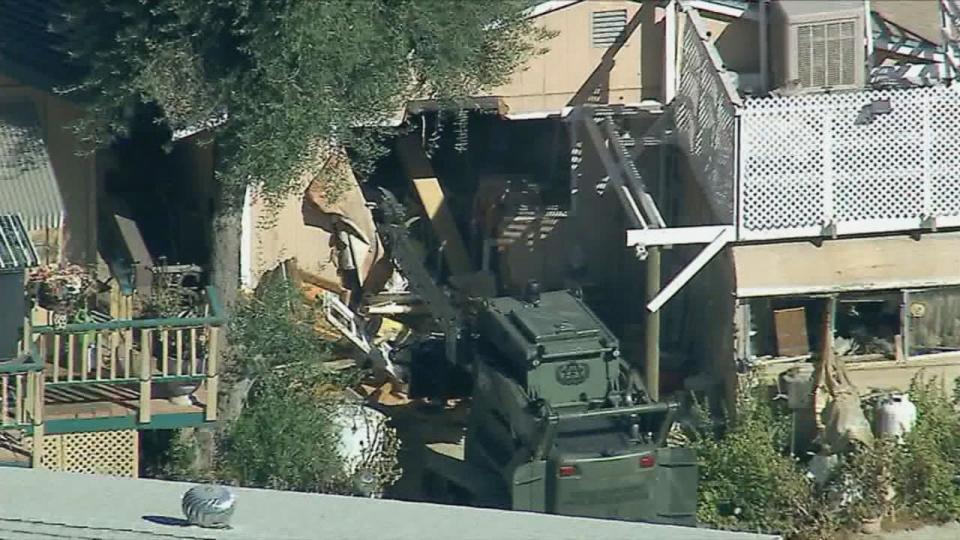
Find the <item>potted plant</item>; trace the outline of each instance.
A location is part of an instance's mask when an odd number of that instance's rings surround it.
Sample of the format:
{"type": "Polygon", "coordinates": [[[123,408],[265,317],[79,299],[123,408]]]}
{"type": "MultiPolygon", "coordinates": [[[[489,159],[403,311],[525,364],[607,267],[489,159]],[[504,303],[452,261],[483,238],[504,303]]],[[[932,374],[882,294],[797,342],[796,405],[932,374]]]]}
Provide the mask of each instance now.
{"type": "Polygon", "coordinates": [[[55,326],[63,326],[82,309],[86,307],[87,299],[96,291],[95,286],[96,282],[91,272],[83,266],[71,264],[64,265],[53,264],[39,267],[30,272],[27,282],[27,288],[29,292],[39,306],[54,313],[53,321],[55,326]]]}

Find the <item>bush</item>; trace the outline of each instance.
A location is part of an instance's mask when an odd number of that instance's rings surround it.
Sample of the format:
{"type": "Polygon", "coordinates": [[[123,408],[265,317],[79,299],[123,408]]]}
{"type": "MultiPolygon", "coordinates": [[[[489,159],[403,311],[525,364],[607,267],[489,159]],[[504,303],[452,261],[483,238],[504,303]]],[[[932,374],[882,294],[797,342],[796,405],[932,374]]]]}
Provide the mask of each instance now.
{"type": "Polygon", "coordinates": [[[905,435],[898,459],[898,490],[907,509],[919,518],[938,521],[948,521],[960,518],[960,489],[955,481],[960,463],[960,419],[956,410],[958,393],[948,394],[940,378],[925,379],[919,375],[911,382],[909,398],[917,405],[918,416],[916,424],[911,432],[905,435]]]}
{"type": "Polygon", "coordinates": [[[865,521],[879,519],[892,513],[894,507],[895,463],[899,453],[895,440],[888,437],[876,438],[871,448],[857,445],[847,454],[843,456],[834,473],[823,489],[831,506],[837,509],[834,515],[840,525],[852,530],[858,529],[865,521]]]}
{"type": "Polygon", "coordinates": [[[717,435],[713,422],[708,422],[699,432],[694,443],[698,456],[700,471],[698,518],[701,523],[719,528],[782,533],[793,538],[828,538],[835,526],[819,496],[814,493],[812,482],[786,452],[789,435],[787,417],[776,412],[770,401],[760,394],[759,390],[741,398],[736,422],[723,434],[717,435]]]}
{"type": "Polygon", "coordinates": [[[899,442],[890,438],[878,438],[871,447],[856,447],[843,457],[824,486],[816,488],[794,458],[787,456],[788,413],[777,410],[772,401],[758,389],[741,396],[737,420],[721,435],[713,422],[702,422],[693,443],[698,453],[701,479],[698,506],[698,519],[704,524],[721,528],[756,531],[779,532],[789,539],[828,539],[842,531],[856,531],[864,521],[882,517],[899,508],[924,521],[942,522],[960,519],[960,414],[960,378],[950,393],[939,378],[924,378],[921,373],[911,383],[909,395],[917,407],[918,417],[914,428],[899,442]]]}
{"type": "Polygon", "coordinates": [[[229,427],[219,445],[217,475],[223,480],[240,485],[274,489],[341,493],[349,489],[339,484],[342,470],[341,459],[337,451],[338,434],[332,419],[336,400],[319,398],[315,390],[318,386],[332,383],[330,374],[317,369],[301,368],[268,374],[261,378],[251,392],[250,401],[239,418],[229,427]]]}

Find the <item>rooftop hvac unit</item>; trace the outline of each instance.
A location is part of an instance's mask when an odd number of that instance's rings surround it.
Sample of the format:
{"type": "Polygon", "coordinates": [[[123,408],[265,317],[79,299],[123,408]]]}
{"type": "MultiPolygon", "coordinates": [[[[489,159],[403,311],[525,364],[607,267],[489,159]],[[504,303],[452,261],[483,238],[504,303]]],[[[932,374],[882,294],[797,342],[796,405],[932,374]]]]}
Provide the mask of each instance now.
{"type": "Polygon", "coordinates": [[[860,0],[776,0],[771,5],[771,55],[774,87],[786,92],[815,92],[830,89],[852,89],[865,87],[867,74],[865,32],[866,16],[864,3],[860,0]]]}

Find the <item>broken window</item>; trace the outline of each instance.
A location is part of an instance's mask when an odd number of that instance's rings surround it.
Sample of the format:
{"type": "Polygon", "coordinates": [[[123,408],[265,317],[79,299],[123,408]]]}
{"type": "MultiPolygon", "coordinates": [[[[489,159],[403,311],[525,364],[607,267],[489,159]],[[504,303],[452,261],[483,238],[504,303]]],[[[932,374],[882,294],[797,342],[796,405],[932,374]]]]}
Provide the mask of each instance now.
{"type": "MultiPolygon", "coordinates": [[[[750,356],[760,359],[807,357],[821,349],[824,337],[823,312],[827,304],[825,296],[807,296],[766,299],[755,299],[748,302],[750,313],[750,356]]],[[[833,330],[833,346],[837,355],[855,361],[879,360],[896,358],[897,345],[901,335],[901,298],[898,292],[862,294],[842,294],[838,296],[833,330]]]]}
{"type": "Polygon", "coordinates": [[[905,349],[909,351],[909,356],[915,356],[960,351],[960,287],[950,287],[937,289],[904,291],[904,318],[906,325],[905,340],[905,349]]]}

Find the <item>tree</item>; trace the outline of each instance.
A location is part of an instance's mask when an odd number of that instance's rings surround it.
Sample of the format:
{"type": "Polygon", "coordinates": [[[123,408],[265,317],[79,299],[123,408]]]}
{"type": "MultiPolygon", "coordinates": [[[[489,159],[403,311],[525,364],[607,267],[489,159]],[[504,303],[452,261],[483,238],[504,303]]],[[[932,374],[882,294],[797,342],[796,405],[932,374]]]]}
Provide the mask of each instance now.
{"type": "MultiPolygon", "coordinates": [[[[214,132],[218,151],[217,173],[222,190],[213,228],[213,284],[220,289],[228,309],[237,300],[240,217],[235,206],[249,185],[275,201],[293,189],[312,153],[326,145],[373,152],[380,132],[356,127],[384,125],[412,97],[452,99],[473,94],[503,82],[536,50],[537,41],[545,35],[523,13],[536,0],[499,0],[491,2],[452,0],[112,0],[108,2],[63,0],[67,15],[56,30],[63,34],[68,52],[85,76],[67,91],[86,104],[88,113],[76,126],[77,133],[95,148],[125,134],[133,116],[145,113],[172,129],[200,125],[225,116],[214,132]]],[[[247,376],[223,379],[219,416],[227,423],[239,415],[251,380],[247,376]]],[[[214,439],[209,433],[197,435],[207,440],[206,460],[212,460],[214,439]]],[[[227,363],[227,375],[238,370],[227,363]]]]}
{"type": "Polygon", "coordinates": [[[90,102],[89,114],[78,130],[90,142],[101,144],[126,131],[131,109],[141,103],[156,103],[159,113],[156,120],[175,128],[201,124],[225,112],[228,121],[215,132],[222,159],[218,171],[234,197],[241,186],[253,184],[269,194],[284,194],[317,144],[366,146],[368,131],[358,137],[355,127],[384,125],[411,97],[450,98],[466,96],[503,82],[535,49],[536,40],[544,35],[522,13],[534,0],[498,0],[494,3],[445,0],[117,0],[108,2],[72,1],[65,31],[71,55],[88,69],[86,78],[72,89],[90,102]]]}

